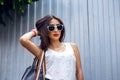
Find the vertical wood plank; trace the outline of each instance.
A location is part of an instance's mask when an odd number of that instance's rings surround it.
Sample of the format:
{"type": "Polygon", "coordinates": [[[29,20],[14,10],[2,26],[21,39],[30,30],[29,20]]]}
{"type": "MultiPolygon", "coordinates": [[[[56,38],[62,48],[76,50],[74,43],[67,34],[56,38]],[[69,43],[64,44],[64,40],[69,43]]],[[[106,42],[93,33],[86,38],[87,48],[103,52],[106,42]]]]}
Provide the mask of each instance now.
{"type": "Polygon", "coordinates": [[[119,36],[120,32],[120,28],[119,30],[120,26],[120,1],[118,0],[114,0],[116,1],[113,0],[114,13],[114,20],[115,26],[114,24],[115,30],[116,44],[116,51],[117,55],[116,53],[117,58],[116,56],[117,63],[116,61],[117,65],[117,79],[119,80],[120,79],[120,75],[119,77],[120,73],[120,69],[119,71],[120,63],[120,53],[119,55],[120,51],[120,37],[119,36]]]}
{"type": "Polygon", "coordinates": [[[113,0],[109,0],[109,16],[110,30],[110,42],[111,46],[109,47],[111,47],[110,52],[111,52],[111,56],[112,64],[111,62],[112,66],[111,65],[112,69],[112,77],[113,75],[112,80],[118,80],[117,77],[117,59],[116,46],[116,40],[115,31],[115,27],[112,26],[116,26],[115,25],[114,21],[115,23],[114,12],[114,4],[113,0]]]}

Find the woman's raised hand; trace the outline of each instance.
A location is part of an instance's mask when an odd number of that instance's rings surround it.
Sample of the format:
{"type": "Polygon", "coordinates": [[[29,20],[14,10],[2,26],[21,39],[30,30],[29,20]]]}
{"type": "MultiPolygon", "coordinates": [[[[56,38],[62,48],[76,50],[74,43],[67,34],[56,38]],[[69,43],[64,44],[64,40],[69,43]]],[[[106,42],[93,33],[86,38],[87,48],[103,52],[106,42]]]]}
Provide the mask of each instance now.
{"type": "Polygon", "coordinates": [[[40,35],[38,30],[37,29],[33,29],[30,31],[34,33],[34,37],[37,36],[39,36],[40,35]]]}

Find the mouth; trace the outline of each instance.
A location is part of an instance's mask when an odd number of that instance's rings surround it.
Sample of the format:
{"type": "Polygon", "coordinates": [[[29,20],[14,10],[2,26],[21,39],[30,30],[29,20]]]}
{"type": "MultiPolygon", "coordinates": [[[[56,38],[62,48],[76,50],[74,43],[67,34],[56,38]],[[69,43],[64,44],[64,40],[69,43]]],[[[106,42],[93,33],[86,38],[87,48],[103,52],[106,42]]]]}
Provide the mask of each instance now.
{"type": "Polygon", "coordinates": [[[60,35],[58,34],[53,34],[54,37],[58,37],[60,35]]]}

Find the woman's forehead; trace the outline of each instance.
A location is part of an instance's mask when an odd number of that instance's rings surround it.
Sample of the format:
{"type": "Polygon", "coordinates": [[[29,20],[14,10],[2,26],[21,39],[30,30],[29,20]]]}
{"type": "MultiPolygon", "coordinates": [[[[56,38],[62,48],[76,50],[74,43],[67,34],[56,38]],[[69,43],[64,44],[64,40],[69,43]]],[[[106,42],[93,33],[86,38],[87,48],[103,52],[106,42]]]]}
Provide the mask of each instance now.
{"type": "Polygon", "coordinates": [[[50,24],[60,24],[60,22],[56,19],[52,19],[50,22],[50,24]]]}

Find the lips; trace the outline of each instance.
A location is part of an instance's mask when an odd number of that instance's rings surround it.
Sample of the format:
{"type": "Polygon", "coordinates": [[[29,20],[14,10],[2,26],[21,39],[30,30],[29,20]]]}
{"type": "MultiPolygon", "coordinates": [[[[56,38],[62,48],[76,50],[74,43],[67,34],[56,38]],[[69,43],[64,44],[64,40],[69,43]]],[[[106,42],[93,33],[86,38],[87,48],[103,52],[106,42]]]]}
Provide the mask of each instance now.
{"type": "Polygon", "coordinates": [[[58,34],[53,34],[54,37],[58,37],[60,35],[58,34]]]}

